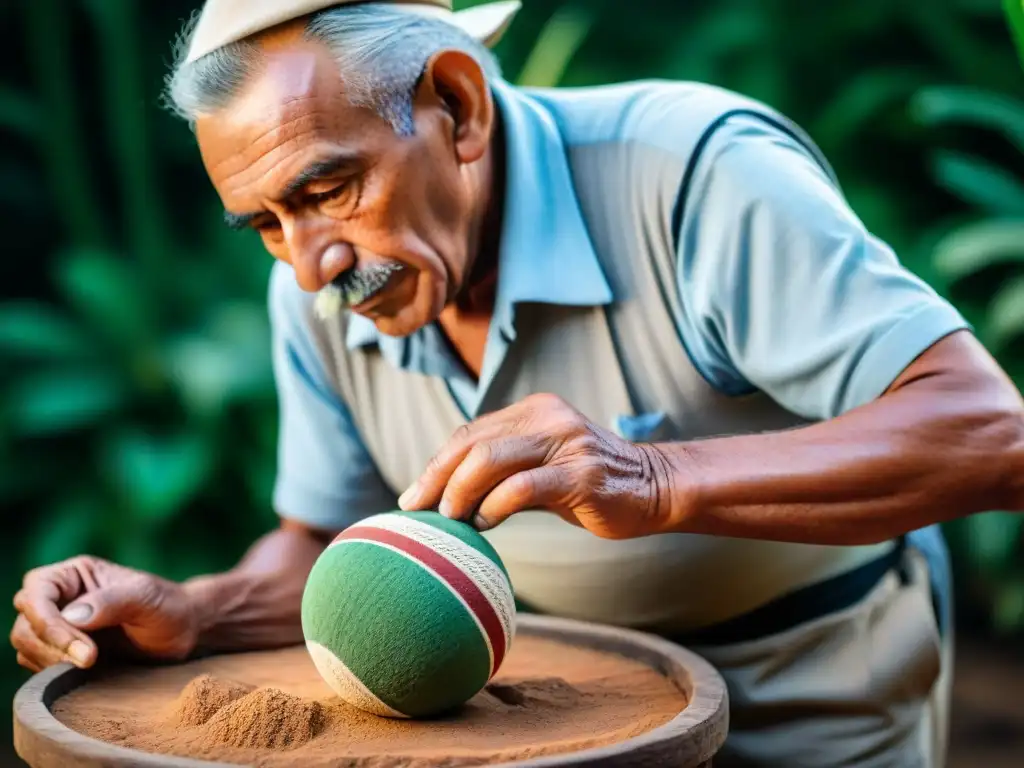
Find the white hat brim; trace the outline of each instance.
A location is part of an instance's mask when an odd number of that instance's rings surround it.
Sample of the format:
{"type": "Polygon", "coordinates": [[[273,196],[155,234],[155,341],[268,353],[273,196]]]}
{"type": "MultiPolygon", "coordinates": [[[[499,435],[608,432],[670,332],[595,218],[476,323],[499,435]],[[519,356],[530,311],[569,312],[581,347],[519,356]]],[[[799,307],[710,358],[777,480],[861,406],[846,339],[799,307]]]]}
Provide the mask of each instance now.
{"type": "MultiPolygon", "coordinates": [[[[219,14],[216,7],[205,9],[194,30],[185,63],[191,63],[220,48],[293,20],[331,7],[347,4],[338,0],[299,0],[286,4],[250,3],[248,9],[252,12],[241,18],[219,14]]],[[[438,5],[410,2],[387,3],[397,9],[423,16],[441,19],[458,27],[475,39],[489,47],[495,45],[507,30],[521,6],[520,0],[499,0],[456,12],[438,5]]]]}

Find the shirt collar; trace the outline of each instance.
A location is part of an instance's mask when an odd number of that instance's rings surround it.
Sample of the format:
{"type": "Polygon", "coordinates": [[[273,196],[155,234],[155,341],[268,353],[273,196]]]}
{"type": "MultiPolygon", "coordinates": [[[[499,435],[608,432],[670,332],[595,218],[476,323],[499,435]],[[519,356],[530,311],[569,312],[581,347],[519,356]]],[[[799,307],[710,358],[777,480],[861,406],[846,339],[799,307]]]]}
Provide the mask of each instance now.
{"type": "MultiPolygon", "coordinates": [[[[492,92],[503,119],[506,139],[506,195],[500,244],[495,318],[506,336],[514,338],[514,305],[521,303],[542,303],[569,306],[597,306],[609,304],[614,298],[593,246],[575,192],[563,139],[553,116],[541,104],[501,79],[492,82],[492,92]]],[[[385,355],[397,363],[408,357],[407,340],[382,335],[370,319],[352,314],[345,342],[350,349],[377,343],[385,355]]]]}

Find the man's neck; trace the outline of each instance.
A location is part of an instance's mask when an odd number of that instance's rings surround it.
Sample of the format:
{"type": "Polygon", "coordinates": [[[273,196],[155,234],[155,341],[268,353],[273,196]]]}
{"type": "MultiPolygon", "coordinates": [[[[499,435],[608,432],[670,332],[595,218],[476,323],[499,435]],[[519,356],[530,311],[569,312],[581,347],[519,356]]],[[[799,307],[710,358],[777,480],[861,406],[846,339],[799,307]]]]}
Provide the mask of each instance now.
{"type": "Polygon", "coordinates": [[[497,293],[498,264],[505,197],[505,154],[504,133],[500,116],[496,114],[495,129],[488,158],[481,174],[481,211],[474,236],[475,242],[471,252],[475,253],[465,284],[455,298],[440,314],[439,323],[454,351],[469,372],[478,380],[481,373],[491,319],[493,315],[497,293]]]}
{"type": "Polygon", "coordinates": [[[475,253],[465,284],[454,301],[463,311],[476,313],[493,311],[495,296],[505,197],[506,160],[504,131],[500,113],[496,112],[495,127],[491,140],[489,155],[482,173],[481,186],[481,211],[474,236],[475,242],[471,252],[475,253]]]}

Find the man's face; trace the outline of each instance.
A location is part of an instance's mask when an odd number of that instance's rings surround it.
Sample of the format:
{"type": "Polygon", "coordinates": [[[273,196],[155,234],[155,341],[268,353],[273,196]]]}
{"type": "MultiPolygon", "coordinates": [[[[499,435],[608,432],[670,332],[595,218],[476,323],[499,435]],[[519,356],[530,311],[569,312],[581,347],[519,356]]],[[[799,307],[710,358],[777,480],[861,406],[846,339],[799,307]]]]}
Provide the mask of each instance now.
{"type": "Polygon", "coordinates": [[[229,224],[257,229],[269,253],[293,266],[299,283],[306,291],[318,291],[331,282],[348,290],[353,310],[372,319],[384,334],[405,336],[434,320],[465,280],[475,197],[472,173],[462,161],[452,114],[432,89],[420,89],[414,103],[415,133],[401,138],[389,124],[368,108],[352,106],[346,98],[337,67],[324,46],[303,42],[296,33],[267,43],[264,65],[230,107],[197,123],[197,136],[205,167],[225,207],[229,224]]]}

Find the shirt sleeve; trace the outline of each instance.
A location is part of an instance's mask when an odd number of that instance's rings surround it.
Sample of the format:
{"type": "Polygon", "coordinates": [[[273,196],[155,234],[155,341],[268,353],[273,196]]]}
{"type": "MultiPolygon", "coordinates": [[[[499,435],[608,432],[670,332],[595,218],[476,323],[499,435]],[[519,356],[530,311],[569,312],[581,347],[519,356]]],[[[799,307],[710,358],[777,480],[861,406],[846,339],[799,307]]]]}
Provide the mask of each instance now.
{"type": "Polygon", "coordinates": [[[273,352],[273,364],[279,407],[278,463],[273,496],[274,509],[281,517],[299,521],[317,529],[340,530],[368,515],[396,508],[396,499],[380,476],[359,435],[346,405],[330,384],[309,329],[309,312],[289,267],[276,263],[270,278],[269,305],[273,352]]]}
{"type": "Polygon", "coordinates": [[[684,200],[678,243],[677,277],[683,313],[679,328],[691,359],[705,378],[720,391],[734,396],[761,390],[790,411],[813,421],[833,417],[879,397],[913,360],[942,337],[968,326],[960,314],[921,280],[901,266],[891,248],[868,232],[845,201],[833,180],[804,145],[781,129],[756,117],[736,116],[722,124],[704,145],[684,200]]]}

